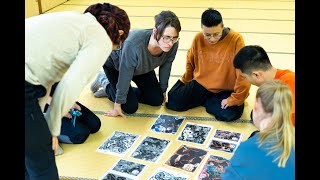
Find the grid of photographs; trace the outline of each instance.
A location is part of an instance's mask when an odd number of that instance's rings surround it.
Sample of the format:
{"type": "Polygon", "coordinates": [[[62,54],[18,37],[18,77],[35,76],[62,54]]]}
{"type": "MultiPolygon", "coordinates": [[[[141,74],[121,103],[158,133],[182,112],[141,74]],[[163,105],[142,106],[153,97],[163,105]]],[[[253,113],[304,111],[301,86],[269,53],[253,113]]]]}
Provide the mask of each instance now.
{"type": "Polygon", "coordinates": [[[214,150],[223,151],[229,153],[234,153],[240,142],[242,137],[242,134],[237,132],[233,132],[224,130],[221,130],[217,129],[210,140],[207,146],[207,148],[214,150]]]}
{"type": "Polygon", "coordinates": [[[128,151],[131,147],[137,140],[140,136],[141,135],[132,134],[124,132],[118,131],[116,131],[100,145],[96,151],[108,154],[116,155],[120,156],[124,156],[128,151]]]}
{"type": "Polygon", "coordinates": [[[150,130],[156,132],[171,134],[175,134],[178,130],[180,126],[185,119],[185,117],[172,115],[164,114],[160,114],[153,125],[151,126],[150,130]]]}
{"type": "MultiPolygon", "coordinates": [[[[181,144],[177,150],[170,155],[163,165],[179,169],[193,174],[197,169],[201,169],[197,173],[196,180],[219,180],[221,175],[230,164],[229,159],[215,155],[209,154],[209,150],[216,150],[231,153],[235,152],[242,139],[242,133],[216,129],[209,139],[209,135],[214,127],[208,125],[186,122],[185,126],[176,138],[177,141],[194,143],[196,145],[203,145],[203,148],[198,146],[194,147],[185,144],[181,144]]],[[[128,157],[150,162],[157,163],[161,158],[166,150],[172,142],[170,140],[155,138],[156,137],[145,136],[138,145],[128,157]]],[[[104,153],[123,157],[127,154],[140,137],[140,135],[118,131],[114,131],[99,147],[96,151],[104,153]]],[[[114,179],[129,180],[134,180],[139,179],[139,177],[148,166],[123,159],[121,159],[98,180],[110,180],[114,179]]],[[[149,130],[159,133],[172,134],[176,134],[181,125],[186,118],[181,116],[177,116],[165,114],[160,114],[149,130]]],[[[188,179],[189,175],[162,167],[158,167],[148,180],[184,180],[188,179]]]]}

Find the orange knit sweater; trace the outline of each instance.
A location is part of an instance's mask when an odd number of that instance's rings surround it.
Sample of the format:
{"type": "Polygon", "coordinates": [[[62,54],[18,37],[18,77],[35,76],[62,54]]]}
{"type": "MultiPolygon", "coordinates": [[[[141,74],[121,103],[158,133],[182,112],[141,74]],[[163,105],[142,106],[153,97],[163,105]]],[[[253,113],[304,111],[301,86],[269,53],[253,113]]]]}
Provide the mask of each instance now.
{"type": "Polygon", "coordinates": [[[202,32],[200,32],[196,35],[190,48],[187,53],[186,66],[186,71],[182,78],[182,82],[185,83],[189,82],[193,79],[210,91],[214,93],[227,90],[233,92],[230,97],[228,97],[228,106],[241,105],[248,96],[251,85],[244,77],[240,75],[239,71],[234,68],[233,63],[233,59],[236,54],[245,44],[242,36],[238,33],[230,29],[229,33],[221,40],[217,43],[213,45],[208,43],[204,38],[202,32]]]}

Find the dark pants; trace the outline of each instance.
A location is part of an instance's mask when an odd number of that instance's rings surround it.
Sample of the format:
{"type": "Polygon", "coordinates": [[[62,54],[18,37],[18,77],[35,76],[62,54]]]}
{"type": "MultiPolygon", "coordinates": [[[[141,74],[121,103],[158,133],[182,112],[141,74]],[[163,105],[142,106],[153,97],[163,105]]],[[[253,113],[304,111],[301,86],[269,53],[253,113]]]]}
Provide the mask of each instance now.
{"type": "MultiPolygon", "coordinates": [[[[127,99],[126,103],[121,105],[122,110],[126,113],[131,114],[136,112],[138,108],[138,102],[149,105],[154,106],[158,106],[162,105],[164,98],[160,85],[156,76],[154,70],[144,74],[132,77],[132,80],[137,86],[137,88],[133,87],[130,84],[129,90],[127,95],[127,99]]],[[[103,65],[104,71],[110,83],[106,88],[106,93],[108,97],[111,101],[115,102],[116,94],[116,87],[118,80],[119,73],[116,69],[108,67],[105,65],[103,65]]]]}
{"type": "Polygon", "coordinates": [[[71,144],[80,144],[84,142],[88,137],[91,133],[95,133],[99,130],[101,126],[101,122],[99,118],[91,111],[86,107],[80,103],[76,102],[81,108],[81,115],[76,117],[75,126],[73,126],[72,119],[71,119],[64,117],[62,119],[61,132],[59,136],[58,135],[59,142],[71,144]]]}
{"type": "Polygon", "coordinates": [[[166,108],[176,111],[185,111],[192,108],[200,106],[204,106],[209,114],[215,115],[216,120],[229,122],[240,118],[243,112],[244,104],[237,106],[230,106],[225,109],[221,109],[221,101],[227,98],[231,95],[232,91],[222,91],[218,93],[213,93],[209,91],[197,82],[198,81],[193,80],[190,82],[185,84],[179,80],[176,83],[168,93],[168,101],[166,104],[166,108]]]}
{"type": "Polygon", "coordinates": [[[46,89],[40,85],[36,86],[29,83],[25,81],[25,180],[59,180],[58,172],[55,160],[55,155],[52,149],[52,137],[46,121],[40,107],[38,102],[38,98],[43,97],[46,93],[46,89]]]}
{"type": "MultiPolygon", "coordinates": [[[[85,142],[85,141],[91,133],[95,133],[99,130],[101,126],[101,122],[99,118],[90,110],[79,102],[75,102],[81,107],[81,116],[77,116],[75,126],[73,126],[72,119],[65,117],[62,118],[61,129],[60,135],[58,136],[59,142],[63,143],[74,144],[80,144],[85,142]]],[[[52,97],[57,86],[59,82],[58,82],[53,85],[51,89],[50,96],[52,97]]],[[[48,104],[47,104],[44,111],[45,113],[49,106],[48,104]]]]}

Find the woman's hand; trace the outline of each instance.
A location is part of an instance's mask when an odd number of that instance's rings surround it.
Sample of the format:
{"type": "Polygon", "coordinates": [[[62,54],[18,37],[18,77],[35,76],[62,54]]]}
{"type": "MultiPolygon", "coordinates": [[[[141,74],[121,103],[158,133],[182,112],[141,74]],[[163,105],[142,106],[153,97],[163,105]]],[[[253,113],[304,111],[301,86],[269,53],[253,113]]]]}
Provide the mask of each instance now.
{"type": "Polygon", "coordinates": [[[104,113],[105,116],[110,116],[115,117],[121,115],[119,116],[126,117],[123,113],[121,108],[121,104],[115,103],[114,104],[114,109],[112,110],[110,110],[104,113]]]}
{"type": "Polygon", "coordinates": [[[72,109],[76,109],[80,111],[81,111],[81,108],[76,102],[71,109],[63,116],[66,117],[70,119],[72,118],[72,114],[71,116],[70,112],[72,109]]]}
{"type": "Polygon", "coordinates": [[[56,154],[58,150],[59,142],[57,136],[52,136],[52,151],[53,149],[55,154],[56,154]]]}

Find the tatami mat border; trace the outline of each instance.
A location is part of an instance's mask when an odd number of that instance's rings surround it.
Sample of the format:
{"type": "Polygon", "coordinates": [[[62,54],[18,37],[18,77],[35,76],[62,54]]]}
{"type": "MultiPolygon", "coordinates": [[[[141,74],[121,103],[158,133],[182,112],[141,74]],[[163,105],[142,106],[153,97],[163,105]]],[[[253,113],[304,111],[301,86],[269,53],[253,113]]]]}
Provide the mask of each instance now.
{"type": "MultiPolygon", "coordinates": [[[[209,121],[217,121],[218,123],[218,120],[213,117],[204,117],[188,116],[183,116],[188,120],[192,120],[209,121]]],[[[131,117],[135,117],[152,118],[156,118],[160,115],[158,114],[149,114],[139,113],[135,113],[133,114],[126,114],[127,116],[131,117]]],[[[237,120],[229,123],[252,123],[251,120],[246,120],[241,119],[237,120]]],[[[99,111],[92,111],[96,114],[103,115],[104,113],[105,112],[99,111]]]]}
{"type": "Polygon", "coordinates": [[[60,176],[59,179],[63,180],[61,179],[66,180],[96,180],[98,179],[87,178],[73,177],[64,176],[60,176]]]}

